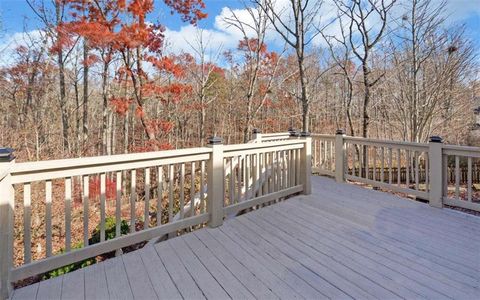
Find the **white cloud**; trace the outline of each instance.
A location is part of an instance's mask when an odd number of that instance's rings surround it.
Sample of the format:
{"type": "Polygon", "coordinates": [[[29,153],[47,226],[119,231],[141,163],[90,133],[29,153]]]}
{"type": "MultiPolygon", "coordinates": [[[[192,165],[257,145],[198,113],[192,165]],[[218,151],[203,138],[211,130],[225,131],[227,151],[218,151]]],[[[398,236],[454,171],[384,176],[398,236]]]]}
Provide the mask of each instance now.
{"type": "Polygon", "coordinates": [[[0,67],[4,67],[9,65],[12,63],[15,56],[15,49],[21,46],[28,48],[37,46],[40,47],[39,43],[40,44],[44,36],[44,32],[40,30],[34,30],[26,32],[19,32],[5,35],[0,41],[0,67]]]}

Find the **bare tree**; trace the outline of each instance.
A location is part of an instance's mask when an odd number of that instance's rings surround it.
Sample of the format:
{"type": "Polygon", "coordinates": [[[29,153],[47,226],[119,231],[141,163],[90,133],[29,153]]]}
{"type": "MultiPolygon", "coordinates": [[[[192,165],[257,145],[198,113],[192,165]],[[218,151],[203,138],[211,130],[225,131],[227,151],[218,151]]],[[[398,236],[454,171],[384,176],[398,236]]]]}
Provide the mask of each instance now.
{"type": "Polygon", "coordinates": [[[302,127],[303,131],[309,131],[309,122],[310,102],[308,88],[309,82],[306,70],[305,60],[306,56],[306,48],[319,33],[319,21],[320,11],[323,2],[320,0],[290,0],[287,7],[278,7],[276,0],[253,0],[266,15],[277,33],[283,38],[286,43],[294,49],[296,55],[298,67],[298,73],[300,84],[300,95],[296,97],[300,99],[302,106],[302,127]]]}
{"type": "Polygon", "coordinates": [[[334,73],[335,75],[339,74],[343,80],[344,91],[342,92],[345,109],[346,121],[350,135],[355,137],[355,130],[352,118],[352,110],[354,87],[354,81],[358,72],[358,68],[356,68],[352,56],[352,49],[349,42],[348,31],[345,27],[341,16],[337,16],[338,24],[340,31],[340,36],[336,35],[327,35],[324,31],[320,31],[328,46],[331,57],[340,71],[334,73]]]}
{"type": "Polygon", "coordinates": [[[389,12],[397,0],[336,0],[335,3],[342,15],[342,18],[346,18],[349,25],[348,40],[353,53],[360,62],[362,67],[363,83],[364,92],[362,114],[362,128],[361,132],[363,137],[368,137],[368,127],[370,123],[369,108],[371,97],[371,90],[379,81],[384,75],[376,75],[372,72],[370,64],[370,58],[375,46],[379,43],[387,29],[389,12]]]}
{"type": "Polygon", "coordinates": [[[456,113],[465,111],[459,105],[459,101],[450,101],[459,94],[455,92],[455,86],[459,78],[465,77],[465,72],[471,71],[473,50],[463,36],[463,28],[453,29],[450,33],[442,29],[446,17],[445,9],[446,3],[443,1],[435,5],[432,0],[410,0],[406,7],[406,12],[399,21],[397,34],[391,39],[392,55],[393,59],[392,63],[395,67],[393,78],[389,79],[392,100],[398,113],[391,117],[397,120],[405,140],[416,142],[426,141],[434,125],[446,122],[456,113]]]}
{"type": "Polygon", "coordinates": [[[244,62],[244,66],[241,71],[246,78],[246,85],[244,86],[246,105],[245,124],[243,127],[243,141],[247,143],[253,122],[267,99],[272,86],[278,64],[278,60],[268,56],[265,40],[268,19],[267,15],[263,10],[249,7],[245,7],[249,14],[250,21],[243,21],[231,10],[232,17],[224,20],[229,24],[239,29],[243,36],[243,40],[240,41],[239,49],[245,53],[244,62]],[[259,80],[264,75],[266,82],[262,88],[259,87],[259,80]],[[249,38],[249,32],[253,32],[253,38],[249,38]],[[254,100],[259,97],[258,101],[254,100]]]}
{"type": "MultiPolygon", "coordinates": [[[[197,29],[194,43],[187,42],[195,55],[195,59],[197,62],[194,68],[190,70],[195,86],[194,91],[196,95],[196,99],[200,108],[199,111],[199,124],[198,131],[199,143],[202,147],[205,142],[205,132],[206,114],[208,105],[214,101],[216,97],[215,95],[210,95],[209,92],[216,83],[216,80],[211,76],[217,67],[215,64],[207,60],[207,52],[209,44],[208,40],[205,41],[204,33],[202,29],[197,29]]],[[[213,55],[213,60],[217,59],[220,52],[219,50],[213,55]]]]}

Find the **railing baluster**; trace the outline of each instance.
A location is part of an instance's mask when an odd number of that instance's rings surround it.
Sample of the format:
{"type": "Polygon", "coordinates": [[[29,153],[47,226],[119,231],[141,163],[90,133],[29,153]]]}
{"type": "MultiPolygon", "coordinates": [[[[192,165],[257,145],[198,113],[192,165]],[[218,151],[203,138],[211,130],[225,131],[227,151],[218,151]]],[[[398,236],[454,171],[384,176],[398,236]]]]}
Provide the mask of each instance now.
{"type": "Polygon", "coordinates": [[[406,187],[409,188],[410,182],[410,165],[411,161],[410,152],[409,150],[406,150],[406,187]]]}
{"type": "Polygon", "coordinates": [[[179,200],[180,208],[180,219],[183,219],[184,217],[184,212],[183,210],[185,202],[184,198],[185,198],[184,192],[185,176],[185,164],[181,162],[180,167],[180,202],[179,200]]]}
{"type": "Polygon", "coordinates": [[[249,195],[250,191],[250,187],[249,189],[250,183],[251,166],[250,162],[251,156],[249,155],[245,155],[245,194],[244,199],[245,201],[250,199],[249,195]]]}
{"type": "Polygon", "coordinates": [[[301,154],[300,149],[297,149],[293,151],[296,152],[295,159],[296,164],[295,181],[294,185],[298,185],[300,184],[301,166],[300,168],[301,160],[301,154]]]}
{"type": "Polygon", "coordinates": [[[67,177],[66,179],[65,177],[65,248],[66,252],[70,252],[71,250],[71,210],[72,188],[72,182],[71,177],[67,177]]]}
{"type": "Polygon", "coordinates": [[[358,145],[358,163],[359,161],[358,168],[358,173],[359,173],[358,177],[362,178],[363,176],[363,170],[365,166],[364,165],[365,162],[363,160],[363,150],[364,150],[362,145],[358,145]]]}
{"type": "Polygon", "coordinates": [[[101,242],[105,241],[105,203],[106,197],[105,193],[106,188],[105,186],[106,174],[101,172],[100,177],[100,240],[101,242]]]}
{"type": "Polygon", "coordinates": [[[381,149],[381,172],[380,179],[382,183],[385,181],[384,175],[385,169],[385,149],[383,146],[381,149]]]}
{"type": "Polygon", "coordinates": [[[459,196],[460,178],[459,161],[459,156],[456,155],[455,158],[455,198],[458,200],[460,198],[459,196]]]}
{"type": "Polygon", "coordinates": [[[268,172],[266,169],[267,174],[268,186],[267,185],[268,191],[268,193],[273,193],[274,189],[274,152],[270,152],[267,157],[268,161],[268,172]],[[269,173],[270,175],[269,177],[268,175],[269,173]]]}
{"type": "Polygon", "coordinates": [[[46,226],[46,256],[48,257],[52,256],[52,181],[48,179],[45,183],[46,205],[45,228],[46,226]]]}
{"type": "Polygon", "coordinates": [[[377,171],[376,173],[377,165],[377,147],[373,147],[373,172],[372,177],[374,178],[372,178],[375,182],[377,179],[377,171]]]}
{"type": "MultiPolygon", "coordinates": [[[[156,212],[157,226],[163,225],[162,224],[162,212],[163,192],[163,167],[159,166],[157,170],[157,214],[156,212]]],[[[192,165],[194,166],[194,164],[192,161],[192,165]]]]}
{"type": "Polygon", "coordinates": [[[467,162],[467,184],[467,200],[470,202],[472,202],[472,157],[468,157],[467,162]]]}
{"type": "Polygon", "coordinates": [[[252,193],[252,198],[256,197],[255,193],[255,189],[257,189],[257,192],[258,196],[261,196],[262,190],[261,191],[260,172],[260,164],[261,160],[260,153],[256,153],[258,154],[254,154],[253,159],[254,168],[253,166],[252,193]]]}
{"type": "Polygon", "coordinates": [[[262,180],[262,194],[266,195],[267,193],[268,195],[268,186],[269,182],[268,171],[268,157],[269,153],[268,152],[264,152],[262,156],[261,172],[262,180]]]}
{"type": "Polygon", "coordinates": [[[399,148],[397,148],[397,183],[399,187],[401,184],[401,149],[399,148]]]}
{"type": "Polygon", "coordinates": [[[145,168],[145,186],[144,190],[145,194],[144,207],[144,229],[145,229],[149,228],[150,222],[150,213],[149,215],[150,209],[150,186],[151,182],[150,175],[150,168],[145,168]]]}
{"type": "Polygon", "coordinates": [[[240,154],[237,158],[238,161],[237,166],[237,194],[236,201],[237,203],[243,201],[241,200],[242,194],[242,174],[243,167],[242,169],[243,163],[242,157],[240,154]]]}
{"type": "Polygon", "coordinates": [[[326,168],[327,164],[327,143],[328,142],[324,141],[322,143],[322,148],[323,152],[322,155],[322,159],[321,168],[324,169],[326,168]]]}
{"type": "Polygon", "coordinates": [[[83,179],[83,200],[82,198],[83,204],[83,242],[84,246],[88,246],[89,244],[89,177],[88,175],[84,175],[82,179],[83,179]]]}
{"type": "MultiPolygon", "coordinates": [[[[121,208],[122,202],[121,204],[122,198],[122,171],[117,171],[116,174],[116,199],[115,220],[116,228],[115,233],[115,237],[120,237],[121,235],[121,208]]],[[[87,228],[87,237],[88,235],[88,226],[87,228]]]]}
{"type": "Polygon", "coordinates": [[[370,147],[368,145],[364,145],[365,151],[365,166],[366,178],[369,179],[370,179],[370,147]]]}
{"type": "Polygon", "coordinates": [[[279,185],[279,153],[278,151],[274,151],[273,154],[273,177],[273,191],[275,192],[280,190],[279,185]]]}
{"type": "Polygon", "coordinates": [[[201,167],[200,174],[200,211],[202,214],[205,213],[205,192],[204,188],[205,182],[205,161],[202,160],[200,163],[201,167]]]}
{"type": "Polygon", "coordinates": [[[415,173],[415,189],[418,190],[419,190],[419,156],[417,151],[415,151],[414,154],[415,173]]]}
{"type": "Polygon", "coordinates": [[[235,182],[234,163],[234,157],[231,157],[230,160],[230,168],[229,187],[229,205],[231,205],[234,203],[235,187],[235,182]]]}
{"type": "Polygon", "coordinates": [[[393,169],[392,171],[393,165],[393,150],[392,148],[388,148],[388,152],[389,157],[388,159],[389,177],[389,184],[392,184],[393,178],[393,169]]]}
{"type": "Polygon", "coordinates": [[[428,192],[430,190],[429,185],[429,179],[430,181],[429,174],[429,169],[430,171],[429,164],[429,154],[428,152],[424,152],[425,170],[425,191],[428,192]]]}
{"type": "Polygon", "coordinates": [[[23,200],[24,208],[24,245],[24,263],[26,264],[31,262],[31,183],[25,183],[24,186],[24,202],[23,200]]]}
{"type": "Polygon", "coordinates": [[[196,172],[195,167],[196,169],[195,162],[191,162],[191,177],[190,196],[190,217],[193,217],[195,214],[195,176],[196,172]]]}
{"type": "MultiPolygon", "coordinates": [[[[288,165],[288,175],[287,187],[289,187],[293,186],[292,182],[294,181],[294,160],[292,152],[293,152],[292,150],[288,150],[287,153],[288,160],[287,158],[288,165]]],[[[329,165],[329,162],[327,158],[327,162],[329,165]]]]}
{"type": "Polygon", "coordinates": [[[288,174],[288,170],[287,155],[287,151],[283,150],[282,153],[282,167],[283,171],[282,178],[282,185],[283,189],[286,189],[288,186],[287,178],[288,174]]]}
{"type": "Polygon", "coordinates": [[[333,171],[335,168],[335,144],[334,140],[332,141],[330,141],[331,155],[330,165],[330,169],[328,170],[333,171]]]}
{"type": "Polygon", "coordinates": [[[136,170],[134,169],[132,170],[131,171],[131,181],[130,202],[130,232],[132,233],[136,231],[136,199],[137,195],[136,190],[136,170]]]}
{"type": "Polygon", "coordinates": [[[174,202],[173,196],[174,170],[174,166],[175,165],[171,164],[167,166],[168,172],[168,223],[172,222],[173,218],[173,200],[174,202]]]}

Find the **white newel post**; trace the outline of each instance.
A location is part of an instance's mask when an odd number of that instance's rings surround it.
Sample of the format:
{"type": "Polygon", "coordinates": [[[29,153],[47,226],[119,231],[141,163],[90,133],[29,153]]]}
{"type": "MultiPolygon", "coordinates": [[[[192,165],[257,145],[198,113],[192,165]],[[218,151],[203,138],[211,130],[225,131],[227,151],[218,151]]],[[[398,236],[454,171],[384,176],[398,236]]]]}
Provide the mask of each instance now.
{"type": "Polygon", "coordinates": [[[262,141],[262,135],[260,130],[256,128],[254,129],[253,130],[252,135],[253,141],[254,139],[256,143],[261,143],[262,141]]]}
{"type": "Polygon", "coordinates": [[[437,136],[431,136],[429,142],[429,171],[430,179],[429,202],[430,206],[434,207],[443,208],[443,193],[444,189],[443,184],[443,176],[446,166],[444,166],[444,162],[442,153],[442,149],[443,145],[442,138],[437,136]]]}
{"type": "Polygon", "coordinates": [[[217,227],[223,224],[224,212],[223,214],[224,198],[224,177],[223,154],[223,148],[222,139],[217,137],[212,137],[208,139],[208,145],[212,150],[210,158],[207,164],[207,174],[208,178],[207,183],[207,208],[210,218],[208,223],[209,227],[217,227]]]}
{"type": "Polygon", "coordinates": [[[312,139],[309,132],[302,132],[300,136],[305,140],[305,144],[301,151],[300,171],[301,173],[301,181],[303,184],[303,194],[307,195],[311,194],[311,185],[312,167],[311,144],[312,139]]]}
{"type": "Polygon", "coordinates": [[[346,154],[345,144],[344,140],[345,134],[344,130],[340,129],[339,128],[336,132],[335,139],[335,178],[338,183],[344,182],[345,176],[345,169],[344,171],[345,165],[345,152],[346,154]]]}
{"type": "Polygon", "coordinates": [[[9,272],[12,267],[13,257],[13,241],[14,209],[14,191],[11,179],[10,171],[15,162],[13,155],[13,150],[8,148],[0,148],[0,300],[7,299],[12,289],[12,286],[9,277],[9,272]]]}

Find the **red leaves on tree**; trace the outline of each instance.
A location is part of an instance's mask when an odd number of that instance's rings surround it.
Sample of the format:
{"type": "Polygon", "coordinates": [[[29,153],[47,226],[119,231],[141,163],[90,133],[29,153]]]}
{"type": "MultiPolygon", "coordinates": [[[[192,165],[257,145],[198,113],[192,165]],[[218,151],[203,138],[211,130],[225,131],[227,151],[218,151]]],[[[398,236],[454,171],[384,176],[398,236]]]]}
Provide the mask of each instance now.
{"type": "Polygon", "coordinates": [[[128,111],[128,109],[130,105],[133,101],[132,99],[120,97],[112,97],[110,100],[111,105],[112,105],[115,110],[116,113],[122,116],[124,116],[128,111]]]}
{"type": "Polygon", "coordinates": [[[201,10],[205,8],[205,3],[201,0],[164,0],[166,5],[172,8],[171,13],[178,12],[182,17],[182,21],[188,22],[192,24],[196,24],[200,20],[206,18],[208,15],[201,10]]]}
{"type": "Polygon", "coordinates": [[[265,54],[267,50],[267,46],[263,43],[260,44],[258,39],[254,38],[245,38],[239,41],[238,50],[244,51],[257,52],[258,49],[261,54],[265,54]]]}
{"type": "Polygon", "coordinates": [[[158,59],[156,57],[150,56],[146,58],[158,71],[172,74],[174,77],[179,78],[183,77],[185,73],[185,68],[181,64],[177,62],[178,58],[174,56],[165,56],[158,59]]]}

